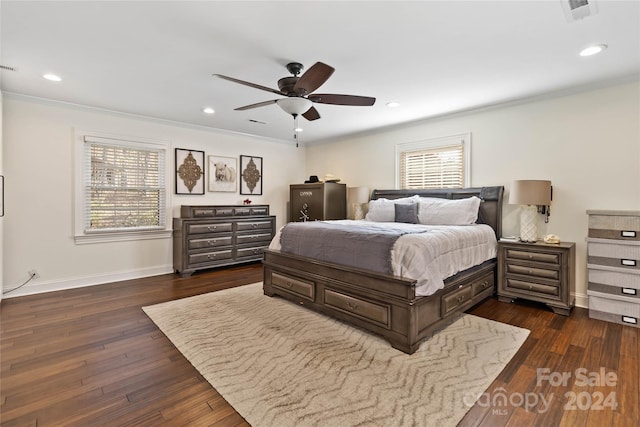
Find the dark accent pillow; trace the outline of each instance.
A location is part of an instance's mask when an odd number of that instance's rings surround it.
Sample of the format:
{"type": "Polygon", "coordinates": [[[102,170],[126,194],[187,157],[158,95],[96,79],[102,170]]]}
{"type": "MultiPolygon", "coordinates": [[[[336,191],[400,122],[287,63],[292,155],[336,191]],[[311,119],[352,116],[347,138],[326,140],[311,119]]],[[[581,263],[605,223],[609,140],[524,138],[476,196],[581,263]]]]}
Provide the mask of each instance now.
{"type": "Polygon", "coordinates": [[[408,223],[414,224],[418,223],[418,204],[395,204],[395,222],[408,223]]]}

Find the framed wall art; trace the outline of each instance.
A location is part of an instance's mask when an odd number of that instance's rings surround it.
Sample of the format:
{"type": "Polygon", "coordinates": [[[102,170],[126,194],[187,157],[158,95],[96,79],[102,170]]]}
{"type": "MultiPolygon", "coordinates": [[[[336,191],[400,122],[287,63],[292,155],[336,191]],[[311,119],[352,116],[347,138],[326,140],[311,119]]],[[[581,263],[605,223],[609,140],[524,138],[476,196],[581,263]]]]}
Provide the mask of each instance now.
{"type": "Polygon", "coordinates": [[[175,168],[176,172],[175,185],[176,194],[185,194],[200,195],[204,194],[205,182],[205,175],[204,162],[205,158],[204,151],[175,148],[175,168]]]}
{"type": "Polygon", "coordinates": [[[236,192],[238,179],[237,172],[237,159],[235,158],[210,155],[208,158],[208,174],[209,178],[208,183],[208,192],[236,192]]]}
{"type": "Polygon", "coordinates": [[[244,155],[240,155],[240,169],[241,173],[240,178],[240,194],[247,195],[262,195],[263,161],[262,157],[244,155]]]}

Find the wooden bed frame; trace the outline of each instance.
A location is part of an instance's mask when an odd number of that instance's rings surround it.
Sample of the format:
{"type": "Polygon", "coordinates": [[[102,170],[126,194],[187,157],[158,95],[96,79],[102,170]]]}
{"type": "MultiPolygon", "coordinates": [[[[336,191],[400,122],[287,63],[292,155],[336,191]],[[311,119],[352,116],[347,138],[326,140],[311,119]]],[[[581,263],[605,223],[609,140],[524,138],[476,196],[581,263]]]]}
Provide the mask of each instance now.
{"type": "MultiPolygon", "coordinates": [[[[279,296],[384,337],[394,347],[410,355],[418,349],[420,342],[451,322],[462,312],[493,294],[495,290],[496,260],[492,259],[445,280],[444,288],[427,297],[415,296],[415,280],[344,266],[267,249],[264,253],[264,295],[279,296]]],[[[503,186],[459,189],[425,190],[373,190],[372,199],[382,198],[395,199],[417,194],[423,197],[454,199],[476,196],[482,199],[477,222],[490,225],[495,231],[497,238],[501,237],[503,186]]]]}

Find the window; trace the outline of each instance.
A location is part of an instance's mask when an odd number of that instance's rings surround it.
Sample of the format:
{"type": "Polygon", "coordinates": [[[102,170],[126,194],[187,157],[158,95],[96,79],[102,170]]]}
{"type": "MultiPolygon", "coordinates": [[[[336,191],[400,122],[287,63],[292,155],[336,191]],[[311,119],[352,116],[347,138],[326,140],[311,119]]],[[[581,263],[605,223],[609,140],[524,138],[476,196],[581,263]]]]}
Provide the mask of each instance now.
{"type": "Polygon", "coordinates": [[[76,166],[78,170],[76,212],[76,243],[88,243],[97,241],[128,240],[142,238],[168,237],[171,233],[167,229],[167,206],[168,194],[166,172],[166,155],[169,144],[90,135],[85,134],[77,137],[77,159],[81,159],[76,166]]]}
{"type": "Polygon", "coordinates": [[[441,138],[415,142],[399,144],[396,147],[397,171],[397,187],[401,189],[446,188],[460,188],[470,186],[469,171],[470,133],[441,138]]]}

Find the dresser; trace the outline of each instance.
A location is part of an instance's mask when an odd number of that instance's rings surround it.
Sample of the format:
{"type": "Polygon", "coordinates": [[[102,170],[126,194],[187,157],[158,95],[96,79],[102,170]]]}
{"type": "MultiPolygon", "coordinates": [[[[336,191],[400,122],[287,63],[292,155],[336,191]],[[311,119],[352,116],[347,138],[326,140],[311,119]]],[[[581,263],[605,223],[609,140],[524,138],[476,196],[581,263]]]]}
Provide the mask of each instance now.
{"type": "Polygon", "coordinates": [[[562,242],[558,244],[511,242],[499,241],[498,246],[498,299],[503,302],[512,302],[516,297],[546,303],[556,314],[569,315],[575,300],[575,242],[562,242]]]}
{"type": "Polygon", "coordinates": [[[345,219],[347,214],[346,205],[346,184],[334,183],[324,183],[298,184],[290,185],[290,221],[294,222],[307,221],[345,219]]]}
{"type": "Polygon", "coordinates": [[[269,205],[193,206],[183,206],[180,211],[180,218],[173,218],[173,262],[174,270],[184,276],[188,276],[197,270],[261,260],[264,251],[268,246],[275,233],[275,216],[269,216],[269,205]]]}
{"type": "Polygon", "coordinates": [[[625,325],[640,327],[638,323],[640,316],[640,211],[588,210],[589,224],[587,243],[587,254],[589,317],[625,325]]]}

